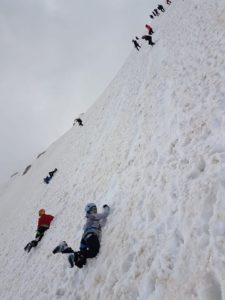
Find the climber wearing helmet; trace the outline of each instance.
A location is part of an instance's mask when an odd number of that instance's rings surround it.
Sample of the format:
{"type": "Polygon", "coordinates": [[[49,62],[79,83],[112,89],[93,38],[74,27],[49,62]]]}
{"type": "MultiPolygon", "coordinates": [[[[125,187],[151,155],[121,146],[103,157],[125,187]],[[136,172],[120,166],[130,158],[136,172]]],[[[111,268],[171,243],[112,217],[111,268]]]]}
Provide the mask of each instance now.
{"type": "Polygon", "coordinates": [[[103,213],[97,213],[97,207],[95,203],[90,203],[85,206],[86,219],[87,217],[86,223],[84,227],[84,232],[81,239],[80,246],[80,251],[76,252],[70,247],[69,247],[65,241],[61,242],[53,251],[54,254],[59,253],[69,253],[68,259],[71,267],[75,265],[81,269],[86,263],[86,259],[96,257],[98,253],[100,248],[101,234],[101,227],[104,226],[106,221],[109,214],[110,209],[108,205],[103,205],[103,213]]]}
{"type": "Polygon", "coordinates": [[[44,236],[44,232],[48,229],[49,229],[51,223],[54,218],[52,215],[47,215],[45,212],[45,208],[44,210],[43,208],[39,210],[39,216],[37,230],[35,238],[36,239],[32,241],[25,246],[24,250],[28,252],[30,252],[30,251],[32,247],[36,247],[38,243],[42,238],[44,236]]]}

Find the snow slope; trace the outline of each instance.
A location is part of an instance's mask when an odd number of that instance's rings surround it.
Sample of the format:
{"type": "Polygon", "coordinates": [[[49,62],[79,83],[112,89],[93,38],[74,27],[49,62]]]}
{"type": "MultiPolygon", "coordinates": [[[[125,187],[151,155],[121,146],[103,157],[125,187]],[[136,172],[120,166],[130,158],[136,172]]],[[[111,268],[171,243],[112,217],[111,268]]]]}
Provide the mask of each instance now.
{"type": "Polygon", "coordinates": [[[166,12],[152,22],[156,44],[152,49],[143,40],[141,52],[133,50],[119,73],[95,104],[83,117],[85,127],[75,126],[47,149],[46,153],[32,163],[32,167],[26,175],[13,177],[9,187],[1,193],[0,214],[1,225],[0,272],[0,299],[43,300],[61,299],[90,300],[100,299],[115,300],[163,300],[225,300],[225,87],[225,0],[174,0],[171,6],[166,8],[166,12]],[[69,269],[65,254],[52,255],[52,250],[61,240],[66,240],[74,249],[78,248],[84,222],[84,207],[87,202],[96,202],[100,208],[105,202],[111,206],[111,213],[103,230],[101,251],[97,258],[90,260],[84,269],[69,269]],[[24,245],[33,238],[36,228],[37,210],[42,207],[57,218],[39,245],[28,254],[23,251],[24,245]],[[43,185],[42,178],[56,166],[59,170],[49,185],[43,185]]]}

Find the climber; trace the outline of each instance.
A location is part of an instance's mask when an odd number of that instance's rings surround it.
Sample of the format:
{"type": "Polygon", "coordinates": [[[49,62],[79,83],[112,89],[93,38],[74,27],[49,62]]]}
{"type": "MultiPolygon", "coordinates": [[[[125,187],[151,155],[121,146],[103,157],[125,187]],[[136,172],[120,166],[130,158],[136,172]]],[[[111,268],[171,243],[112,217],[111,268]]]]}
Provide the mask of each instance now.
{"type": "Polygon", "coordinates": [[[147,28],[149,35],[153,34],[154,33],[152,27],[150,25],[146,24],[145,27],[147,28]]]}
{"type": "Polygon", "coordinates": [[[79,118],[78,118],[74,120],[73,126],[74,126],[76,122],[80,125],[78,126],[83,126],[83,121],[79,118]]]}
{"type": "Polygon", "coordinates": [[[157,9],[154,9],[155,15],[158,16],[160,15],[157,9]]]}
{"type": "Polygon", "coordinates": [[[47,176],[44,178],[44,182],[47,184],[49,184],[49,182],[52,178],[54,175],[58,170],[56,167],[54,170],[49,172],[49,176],[47,176]]]}
{"type": "Polygon", "coordinates": [[[47,215],[45,212],[45,208],[44,210],[43,208],[39,210],[39,216],[37,229],[36,233],[35,240],[32,241],[27,244],[24,249],[25,251],[30,252],[30,251],[32,247],[36,247],[37,245],[43,237],[44,236],[44,232],[49,229],[51,223],[54,218],[55,217],[51,215],[47,215]]]}
{"type": "Polygon", "coordinates": [[[148,41],[149,45],[153,45],[152,46],[156,44],[154,43],[153,43],[151,35],[146,35],[142,36],[142,39],[144,39],[148,41]]]}
{"type": "Polygon", "coordinates": [[[110,209],[108,205],[103,205],[103,213],[97,213],[97,207],[95,203],[90,203],[86,205],[85,209],[87,221],[84,227],[84,232],[81,239],[80,246],[80,251],[75,252],[71,247],[69,247],[65,241],[61,242],[53,251],[53,254],[60,253],[68,253],[68,259],[71,269],[75,264],[78,268],[82,268],[86,263],[87,258],[91,258],[96,257],[98,253],[100,248],[101,234],[101,230],[102,226],[104,226],[106,221],[109,214],[110,209]]]}
{"type": "Polygon", "coordinates": [[[165,12],[165,10],[163,6],[164,5],[159,4],[158,7],[159,10],[163,12],[165,12]]]}
{"type": "Polygon", "coordinates": [[[139,47],[140,49],[141,47],[137,41],[136,40],[132,40],[132,41],[134,44],[135,48],[139,51],[139,47]]]}

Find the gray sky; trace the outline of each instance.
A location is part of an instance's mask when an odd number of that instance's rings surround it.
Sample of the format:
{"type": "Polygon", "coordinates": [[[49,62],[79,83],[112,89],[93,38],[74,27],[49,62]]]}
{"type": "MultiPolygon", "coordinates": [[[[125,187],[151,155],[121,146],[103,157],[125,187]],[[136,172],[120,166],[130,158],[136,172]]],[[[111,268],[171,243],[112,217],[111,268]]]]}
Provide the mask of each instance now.
{"type": "Polygon", "coordinates": [[[133,47],[131,40],[136,35],[140,35],[144,30],[144,24],[150,20],[148,16],[151,8],[151,0],[88,0],[0,0],[0,125],[0,183],[17,171],[22,172],[36,157],[40,153],[72,126],[74,118],[89,108],[104,90],[122,65],[133,47]]]}

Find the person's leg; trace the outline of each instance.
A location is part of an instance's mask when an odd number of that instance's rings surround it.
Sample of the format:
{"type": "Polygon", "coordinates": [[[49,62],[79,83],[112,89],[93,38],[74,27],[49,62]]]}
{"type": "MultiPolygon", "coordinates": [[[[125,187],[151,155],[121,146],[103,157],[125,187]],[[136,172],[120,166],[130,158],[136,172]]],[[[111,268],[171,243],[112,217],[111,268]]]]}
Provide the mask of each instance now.
{"type": "Polygon", "coordinates": [[[35,237],[35,240],[33,240],[25,246],[24,250],[28,252],[30,252],[30,251],[32,247],[36,247],[40,241],[43,237],[44,236],[44,232],[49,228],[41,227],[37,230],[35,237]]]}
{"type": "Polygon", "coordinates": [[[87,258],[91,258],[96,257],[99,252],[100,247],[100,243],[98,238],[97,235],[93,234],[88,238],[87,239],[86,244],[87,242],[87,248],[83,250],[84,249],[81,249],[81,253],[87,258]]]}
{"type": "Polygon", "coordinates": [[[36,233],[35,239],[38,243],[43,237],[44,235],[44,232],[49,228],[43,227],[39,227],[36,233]]]}
{"type": "Polygon", "coordinates": [[[55,246],[57,247],[52,250],[53,254],[60,253],[74,253],[73,249],[67,245],[68,244],[64,241],[62,242],[60,242],[59,245],[55,246]]]}
{"type": "Polygon", "coordinates": [[[91,258],[96,257],[99,251],[100,247],[100,244],[97,235],[93,234],[90,234],[90,235],[87,239],[83,240],[82,238],[81,243],[80,251],[76,252],[73,253],[68,256],[68,260],[72,268],[74,265],[75,264],[78,268],[82,268],[86,263],[87,258],[91,258]]]}

